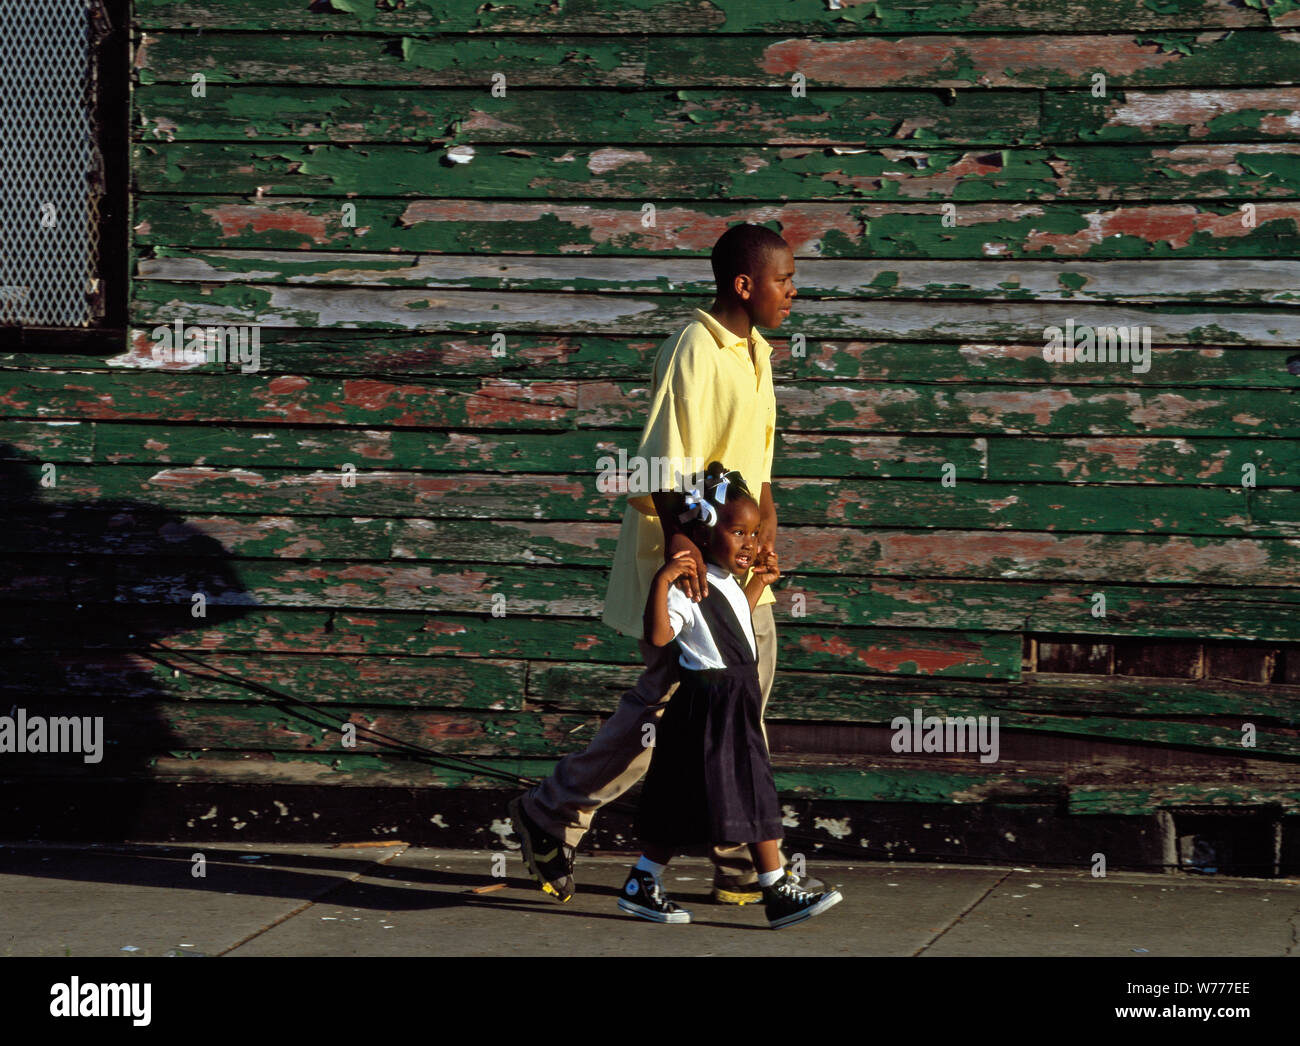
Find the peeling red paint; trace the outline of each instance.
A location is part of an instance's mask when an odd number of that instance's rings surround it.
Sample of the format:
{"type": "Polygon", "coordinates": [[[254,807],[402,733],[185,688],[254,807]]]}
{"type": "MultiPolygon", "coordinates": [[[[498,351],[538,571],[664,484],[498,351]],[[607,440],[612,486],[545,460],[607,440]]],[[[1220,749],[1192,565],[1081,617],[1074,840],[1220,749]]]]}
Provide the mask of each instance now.
{"type": "Polygon", "coordinates": [[[901,40],[862,38],[839,40],[808,38],[784,40],[766,47],[760,65],[765,73],[784,76],[802,72],[811,82],[841,86],[887,86],[924,79],[932,84],[970,87],[970,80],[955,76],[963,66],[975,69],[979,86],[1036,86],[1039,80],[1022,77],[1017,73],[1041,70],[1064,72],[1076,77],[1091,69],[1104,69],[1111,78],[1159,68],[1181,60],[1178,52],[1161,52],[1156,45],[1138,45],[1133,38],[1028,34],[1021,36],[919,36],[901,40]]]}
{"type": "Polygon", "coordinates": [[[488,426],[525,420],[559,421],[565,419],[577,404],[577,388],[571,383],[522,383],[502,381],[492,382],[485,381],[477,393],[465,397],[465,416],[468,424],[488,426]]]}
{"type": "Polygon", "coordinates": [[[841,660],[852,659],[882,672],[896,673],[903,664],[914,663],[919,674],[929,675],[958,666],[973,665],[986,665],[991,663],[979,653],[978,648],[971,644],[963,644],[967,649],[963,652],[930,648],[917,648],[893,650],[873,645],[863,649],[854,646],[837,636],[830,639],[815,635],[800,638],[800,647],[811,653],[824,653],[841,660]]]}
{"type": "Polygon", "coordinates": [[[272,394],[279,395],[293,393],[309,386],[310,382],[306,377],[287,375],[274,378],[268,383],[267,388],[272,394]]]}
{"type": "MultiPolygon", "coordinates": [[[[1110,236],[1121,235],[1134,236],[1153,244],[1164,241],[1176,248],[1186,248],[1194,234],[1205,231],[1217,238],[1238,238],[1252,236],[1256,230],[1244,226],[1239,212],[1222,215],[1201,212],[1194,205],[1163,205],[1150,207],[1136,206],[1105,212],[1090,212],[1086,215],[1089,225],[1087,229],[1066,233],[1053,233],[1031,230],[1025,238],[1025,250],[1029,252],[1051,249],[1062,255],[1083,255],[1110,236]]],[[[1257,225],[1274,220],[1291,220],[1300,231],[1300,204],[1258,203],[1256,207],[1257,225]]]]}
{"type": "Polygon", "coordinates": [[[316,244],[328,243],[326,220],[323,216],[313,215],[305,210],[291,209],[282,205],[274,207],[238,204],[226,204],[204,209],[202,213],[214,219],[221,227],[222,238],[236,238],[246,229],[253,234],[269,231],[280,231],[300,233],[316,244]]]}
{"type": "Polygon", "coordinates": [[[984,392],[956,392],[955,399],[970,409],[970,418],[972,423],[1001,427],[1007,424],[1009,414],[1027,414],[1033,416],[1035,424],[1043,428],[1049,427],[1054,413],[1066,407],[1075,405],[1078,401],[1073,391],[1067,389],[1038,388],[1027,390],[1004,390],[984,392]]]}
{"type": "Polygon", "coordinates": [[[1163,427],[1174,424],[1191,422],[1198,416],[1207,412],[1214,413],[1222,409],[1223,403],[1212,399],[1192,400],[1178,393],[1164,392],[1142,398],[1137,396],[1125,397],[1126,401],[1134,404],[1129,416],[1132,423],[1163,427]]]}
{"type": "Polygon", "coordinates": [[[407,228],[422,222],[508,223],[513,224],[553,219],[583,232],[587,241],[561,246],[574,254],[587,252],[592,245],[613,244],[647,250],[679,250],[707,253],[733,220],[759,224],[778,221],[782,235],[797,254],[815,253],[815,244],[832,231],[839,231],[856,242],[862,238],[864,228],[861,221],[839,205],[779,205],[753,206],[717,216],[687,207],[657,207],[655,227],[641,227],[638,210],[582,205],[513,204],[478,200],[414,200],[403,210],[398,223],[407,228]]]}

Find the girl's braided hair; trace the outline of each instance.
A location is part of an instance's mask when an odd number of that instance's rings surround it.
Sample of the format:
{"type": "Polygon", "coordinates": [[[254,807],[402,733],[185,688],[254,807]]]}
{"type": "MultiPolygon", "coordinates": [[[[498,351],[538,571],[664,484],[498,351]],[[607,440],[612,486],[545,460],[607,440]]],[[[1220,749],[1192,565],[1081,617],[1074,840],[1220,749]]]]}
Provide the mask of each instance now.
{"type": "Polygon", "coordinates": [[[710,463],[703,474],[694,477],[695,482],[685,493],[678,495],[678,521],[687,524],[687,533],[694,540],[704,537],[707,532],[704,528],[711,528],[716,525],[722,506],[743,499],[757,502],[741,474],[734,470],[727,470],[718,460],[710,463]]]}

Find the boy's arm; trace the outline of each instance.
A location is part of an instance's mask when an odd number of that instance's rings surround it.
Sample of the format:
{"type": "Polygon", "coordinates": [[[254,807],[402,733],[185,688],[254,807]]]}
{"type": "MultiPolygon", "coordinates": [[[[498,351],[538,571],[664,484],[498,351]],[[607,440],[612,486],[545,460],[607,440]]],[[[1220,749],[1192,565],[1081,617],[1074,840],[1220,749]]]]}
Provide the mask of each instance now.
{"type": "Polygon", "coordinates": [[[687,594],[695,603],[708,594],[706,567],[700,550],[685,534],[674,510],[681,505],[673,492],[652,492],[652,497],[664,534],[665,563],[670,562],[679,552],[688,551],[695,564],[695,573],[686,575],[682,586],[687,594]]]}
{"type": "Polygon", "coordinates": [[[773,496],[770,482],[763,482],[759,501],[760,513],[760,521],[758,531],[758,541],[760,550],[771,554],[775,552],[775,539],[777,527],[776,507],[773,496]]]}
{"type": "MultiPolygon", "coordinates": [[[[637,454],[647,461],[658,459],[673,463],[673,467],[693,471],[701,448],[712,448],[718,441],[718,419],[698,405],[711,401],[717,366],[717,352],[710,335],[704,334],[695,339],[681,341],[670,355],[656,361],[651,405],[637,454]]],[[[650,493],[663,530],[665,563],[679,551],[690,551],[697,565],[695,577],[682,583],[693,601],[697,601],[708,593],[707,576],[702,556],[685,535],[672,508],[680,506],[680,498],[674,499],[672,490],[650,493]]]]}
{"type": "Polygon", "coordinates": [[[765,587],[775,583],[780,577],[778,558],[774,552],[768,553],[760,552],[749,581],[743,589],[752,615],[765,587]]]}

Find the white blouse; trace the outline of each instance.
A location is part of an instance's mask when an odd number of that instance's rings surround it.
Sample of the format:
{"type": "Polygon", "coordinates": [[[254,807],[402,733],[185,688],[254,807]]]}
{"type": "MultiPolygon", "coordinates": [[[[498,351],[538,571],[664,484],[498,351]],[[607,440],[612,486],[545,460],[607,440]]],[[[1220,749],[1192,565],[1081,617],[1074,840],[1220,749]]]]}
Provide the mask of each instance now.
{"type": "MultiPolygon", "coordinates": [[[[682,667],[693,670],[726,668],[699,605],[691,600],[677,585],[669,588],[666,603],[669,623],[681,648],[679,662],[682,667]]],[[[721,567],[708,562],[707,567],[710,592],[717,590],[728,600],[742,628],[755,659],[757,655],[751,612],[747,598],[738,581],[721,567]]]]}

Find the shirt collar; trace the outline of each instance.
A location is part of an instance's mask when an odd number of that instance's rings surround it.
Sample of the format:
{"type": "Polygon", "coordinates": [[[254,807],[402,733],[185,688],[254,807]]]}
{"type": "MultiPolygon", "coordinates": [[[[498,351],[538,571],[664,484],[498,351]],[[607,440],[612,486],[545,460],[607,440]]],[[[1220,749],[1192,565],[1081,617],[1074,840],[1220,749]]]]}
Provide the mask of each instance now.
{"type": "MultiPolygon", "coordinates": [[[[698,308],[693,311],[696,319],[707,327],[721,348],[738,347],[748,355],[749,342],[744,338],[737,335],[723,325],[707,311],[698,308]]],[[[755,325],[751,328],[756,360],[770,357],[773,349],[755,325]]]]}
{"type": "Polygon", "coordinates": [[[731,573],[725,569],[711,562],[706,562],[707,573],[712,577],[721,580],[734,577],[731,573]]]}

